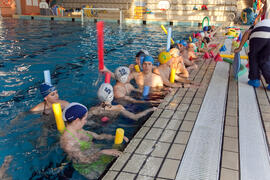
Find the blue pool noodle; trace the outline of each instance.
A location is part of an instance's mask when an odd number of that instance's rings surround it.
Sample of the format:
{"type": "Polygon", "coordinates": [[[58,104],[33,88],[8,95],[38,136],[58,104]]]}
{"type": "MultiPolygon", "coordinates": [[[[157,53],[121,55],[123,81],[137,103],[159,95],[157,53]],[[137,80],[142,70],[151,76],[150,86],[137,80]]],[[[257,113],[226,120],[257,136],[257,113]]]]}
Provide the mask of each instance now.
{"type": "Polygon", "coordinates": [[[50,84],[51,86],[51,82],[50,71],[49,70],[45,70],[44,73],[44,79],[46,84],[50,84]]]}
{"type": "Polygon", "coordinates": [[[143,93],[143,97],[145,97],[149,95],[150,87],[151,86],[144,86],[143,93]]]}
{"type": "Polygon", "coordinates": [[[171,44],[171,39],[172,29],[170,26],[168,29],[167,43],[167,52],[169,52],[171,44]]]}

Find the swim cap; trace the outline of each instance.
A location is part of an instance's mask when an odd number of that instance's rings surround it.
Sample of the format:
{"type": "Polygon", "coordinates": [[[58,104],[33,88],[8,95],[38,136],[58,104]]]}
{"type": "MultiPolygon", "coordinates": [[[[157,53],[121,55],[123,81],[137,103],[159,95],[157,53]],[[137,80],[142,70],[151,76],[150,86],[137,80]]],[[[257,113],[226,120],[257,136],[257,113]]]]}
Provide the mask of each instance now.
{"type": "Polygon", "coordinates": [[[130,72],[129,68],[124,66],[120,66],[122,67],[118,67],[115,71],[115,74],[116,80],[120,81],[122,83],[126,83],[128,79],[130,72]]]}
{"type": "Polygon", "coordinates": [[[136,57],[139,57],[144,56],[142,57],[149,56],[150,55],[148,51],[146,50],[140,50],[136,55],[136,57]]]}
{"type": "Polygon", "coordinates": [[[88,111],[88,109],[83,105],[79,103],[71,102],[73,103],[71,103],[63,110],[63,114],[62,116],[64,121],[71,122],[77,119],[78,118],[80,119],[84,117],[84,116],[88,111]]]}
{"type": "Polygon", "coordinates": [[[101,102],[108,102],[108,103],[112,102],[113,98],[114,98],[113,89],[112,85],[108,83],[103,83],[98,90],[98,97],[101,102]]]}
{"type": "Polygon", "coordinates": [[[194,43],[198,42],[198,39],[197,38],[193,38],[192,42],[194,43]]]}
{"type": "Polygon", "coordinates": [[[169,51],[169,52],[172,57],[178,57],[180,55],[180,51],[176,48],[174,48],[169,51]]]}
{"type": "Polygon", "coordinates": [[[146,56],[143,61],[144,62],[152,62],[150,63],[154,64],[154,59],[150,56],[146,56]]]}
{"type": "MultiPolygon", "coordinates": [[[[158,61],[162,64],[164,64],[168,62],[171,58],[171,56],[169,52],[163,51],[165,52],[161,52],[158,56],[158,61]]],[[[175,49],[177,48],[172,48],[175,49]]]]}
{"type": "Polygon", "coordinates": [[[55,87],[51,85],[46,83],[42,83],[40,86],[40,92],[43,97],[44,98],[52,92],[56,90],[56,88],[55,87]]]}
{"type": "Polygon", "coordinates": [[[206,36],[205,35],[204,32],[200,32],[202,38],[206,36]]]}
{"type": "Polygon", "coordinates": [[[181,40],[179,44],[181,44],[186,47],[187,47],[187,42],[185,40],[181,40]]]}
{"type": "Polygon", "coordinates": [[[146,50],[141,50],[141,52],[143,52],[146,56],[150,56],[150,53],[146,50]]]}
{"type": "Polygon", "coordinates": [[[208,26],[204,26],[203,29],[203,31],[208,31],[208,26]]]}
{"type": "Polygon", "coordinates": [[[196,33],[195,36],[195,38],[200,37],[201,37],[201,34],[200,33],[196,33]]]}

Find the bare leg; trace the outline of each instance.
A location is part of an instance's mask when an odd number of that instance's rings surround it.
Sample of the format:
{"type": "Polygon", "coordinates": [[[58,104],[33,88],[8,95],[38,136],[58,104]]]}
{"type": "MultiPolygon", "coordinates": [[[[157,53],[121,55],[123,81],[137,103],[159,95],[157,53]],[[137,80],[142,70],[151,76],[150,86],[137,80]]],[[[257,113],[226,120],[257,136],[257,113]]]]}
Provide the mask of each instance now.
{"type": "Polygon", "coordinates": [[[4,163],[2,165],[0,169],[0,179],[4,179],[4,178],[8,179],[8,176],[6,175],[6,171],[9,167],[11,160],[12,162],[13,157],[9,155],[10,156],[6,156],[4,160],[4,163]]]}

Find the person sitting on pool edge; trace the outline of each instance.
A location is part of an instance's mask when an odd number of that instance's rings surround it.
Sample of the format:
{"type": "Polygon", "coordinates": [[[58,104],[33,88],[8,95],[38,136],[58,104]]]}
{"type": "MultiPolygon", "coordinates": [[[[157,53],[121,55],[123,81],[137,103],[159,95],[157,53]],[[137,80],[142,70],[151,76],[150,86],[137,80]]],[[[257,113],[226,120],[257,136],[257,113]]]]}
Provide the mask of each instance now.
{"type": "Polygon", "coordinates": [[[139,113],[135,114],[126,110],[123,106],[119,104],[117,105],[112,105],[111,103],[113,100],[114,96],[113,87],[108,83],[102,83],[98,91],[98,97],[101,102],[101,104],[90,108],[88,114],[88,119],[91,119],[92,116],[101,116],[105,117],[114,118],[121,114],[124,116],[133,120],[137,120],[142,117],[146,115],[150,112],[154,111],[157,108],[150,108],[143,111],[139,113]]]}
{"type": "Polygon", "coordinates": [[[149,86],[153,92],[154,89],[155,90],[159,90],[163,88],[163,83],[162,78],[158,75],[157,75],[152,72],[153,68],[154,60],[151,56],[146,56],[143,60],[143,71],[141,72],[134,72],[130,74],[129,79],[130,80],[134,79],[140,90],[143,90],[144,86],[149,86]]]}
{"type": "MultiPolygon", "coordinates": [[[[108,140],[113,140],[114,136],[107,134],[101,134],[99,135],[93,132],[84,130],[83,127],[87,121],[88,112],[87,108],[83,105],[78,103],[70,103],[63,111],[63,118],[66,123],[66,128],[60,139],[60,144],[62,148],[68,155],[68,159],[72,160],[74,169],[80,173],[88,178],[97,178],[105,169],[107,165],[114,158],[111,156],[118,156],[123,153],[115,149],[101,149],[91,141],[94,139],[99,140],[107,139],[108,140]]],[[[124,136],[124,139],[127,143],[128,138],[124,136]]]]}
{"type": "MultiPolygon", "coordinates": [[[[191,87],[199,87],[194,85],[192,85],[190,80],[184,79],[176,74],[175,75],[175,81],[179,81],[184,83],[172,83],[169,81],[171,70],[172,68],[177,69],[179,64],[178,60],[176,58],[174,55],[172,59],[169,52],[161,52],[159,56],[159,61],[161,64],[159,67],[154,69],[154,73],[155,73],[161,76],[162,79],[165,86],[170,87],[180,87],[184,88],[191,87]],[[167,56],[164,54],[168,54],[166,59],[162,59],[162,56],[167,56]],[[185,83],[189,83],[190,84],[185,84],[185,83]]],[[[177,50],[176,48],[172,48],[170,52],[174,51],[172,50],[177,50]]],[[[180,51],[175,51],[175,53],[179,52],[180,51]]],[[[183,63],[182,65],[184,66],[183,63]]]]}
{"type": "Polygon", "coordinates": [[[43,97],[44,101],[40,103],[34,107],[30,109],[30,112],[43,112],[43,114],[50,114],[52,111],[52,104],[55,103],[60,103],[62,108],[66,107],[69,103],[69,102],[62,100],[59,99],[59,96],[57,91],[55,87],[49,84],[44,83],[40,85],[40,92],[43,97]]]}
{"type": "Polygon", "coordinates": [[[182,40],[181,41],[177,41],[176,43],[171,46],[171,50],[173,48],[177,48],[180,52],[181,56],[183,57],[183,61],[185,66],[188,71],[193,69],[197,69],[198,67],[195,63],[194,61],[190,61],[189,58],[188,52],[187,45],[186,41],[182,40]]]}

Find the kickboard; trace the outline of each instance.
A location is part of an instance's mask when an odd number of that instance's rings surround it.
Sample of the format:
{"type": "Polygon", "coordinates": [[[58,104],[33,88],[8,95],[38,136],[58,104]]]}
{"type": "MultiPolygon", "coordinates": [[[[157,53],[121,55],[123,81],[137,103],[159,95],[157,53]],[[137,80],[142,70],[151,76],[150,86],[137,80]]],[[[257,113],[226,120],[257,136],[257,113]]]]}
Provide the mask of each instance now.
{"type": "Polygon", "coordinates": [[[240,57],[240,53],[235,53],[234,58],[234,60],[232,64],[233,68],[234,75],[235,79],[238,79],[238,74],[240,70],[241,61],[240,57]]]}

